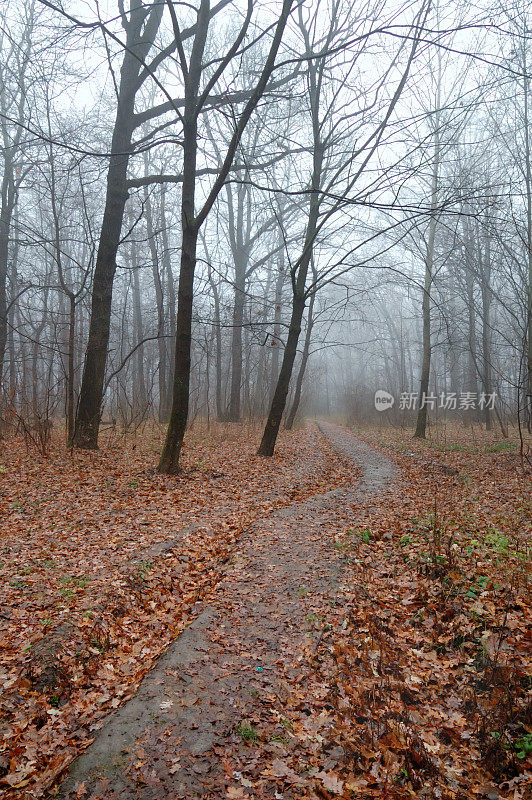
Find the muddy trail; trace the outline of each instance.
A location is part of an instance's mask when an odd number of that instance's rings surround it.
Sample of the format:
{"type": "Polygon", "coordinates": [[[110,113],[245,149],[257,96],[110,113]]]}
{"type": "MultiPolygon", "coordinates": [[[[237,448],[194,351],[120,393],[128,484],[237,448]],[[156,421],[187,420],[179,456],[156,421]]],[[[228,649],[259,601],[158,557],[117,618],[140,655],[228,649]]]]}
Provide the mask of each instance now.
{"type": "Polygon", "coordinates": [[[57,796],[64,798],[135,798],[144,800],[218,798],[273,797],[298,797],[298,775],[292,775],[281,795],[278,790],[284,767],[276,756],[276,736],[271,736],[259,759],[250,745],[270,725],[283,723],[282,707],[295,683],[304,691],[305,674],[312,668],[308,656],[318,646],[323,629],[313,622],[319,608],[334,606],[343,557],[333,545],[335,533],[357,523],[375,498],[392,486],[396,469],[386,457],[360,441],[346,430],[324,422],[319,428],[339,452],[353,462],[353,487],[332,491],[292,505],[254,524],[242,539],[213,600],[167,650],[141,684],[135,697],[109,717],[88,749],[71,766],[57,796]]]}

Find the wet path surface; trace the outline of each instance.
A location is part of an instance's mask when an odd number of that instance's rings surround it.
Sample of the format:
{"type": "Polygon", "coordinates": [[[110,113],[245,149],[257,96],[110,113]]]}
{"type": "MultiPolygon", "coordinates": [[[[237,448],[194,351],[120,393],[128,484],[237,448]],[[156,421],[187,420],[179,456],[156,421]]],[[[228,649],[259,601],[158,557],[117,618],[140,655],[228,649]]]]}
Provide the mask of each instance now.
{"type": "MultiPolygon", "coordinates": [[[[59,797],[152,800],[247,796],[226,794],[228,758],[250,762],[249,739],[255,735],[252,723],[287,695],[287,683],[294,685],[308,667],[304,658],[320,635],[308,627],[314,609],[334,603],[342,561],[333,545],[334,533],[354,523],[361,508],[371,505],[371,498],[384,492],[394,480],[395,469],[389,460],[342,428],[320,422],[320,430],[353,465],[353,488],[336,490],[290,506],[254,524],[241,541],[232,562],[217,590],[216,597],[175,641],[141,683],[137,695],[108,719],[87,751],[73,764],[60,790],[59,797]]],[[[254,796],[275,797],[274,783],[270,792],[254,796]]]]}

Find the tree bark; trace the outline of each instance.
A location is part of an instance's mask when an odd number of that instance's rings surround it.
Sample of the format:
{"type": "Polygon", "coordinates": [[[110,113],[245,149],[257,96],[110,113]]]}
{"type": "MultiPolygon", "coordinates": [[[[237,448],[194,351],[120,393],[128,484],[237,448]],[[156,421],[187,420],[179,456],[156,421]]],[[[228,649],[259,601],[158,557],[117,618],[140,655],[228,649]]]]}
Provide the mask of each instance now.
{"type": "Polygon", "coordinates": [[[167,351],[165,337],[165,315],[163,285],[159,268],[157,248],[156,244],[151,201],[147,187],[144,193],[144,200],[146,212],[146,222],[149,247],[152,264],[152,273],[154,282],[156,303],[157,319],[158,372],[159,398],[158,416],[161,423],[168,422],[167,407],[168,386],[167,373],[167,351]]]}
{"type": "MultiPolygon", "coordinates": [[[[193,220],[188,217],[185,208],[183,212],[182,245],[178,298],[177,323],[172,408],[165,442],[158,467],[159,472],[167,474],[176,474],[180,471],[179,464],[180,455],[188,419],[190,376],[194,271],[195,271],[198,229],[193,220]]],[[[193,207],[194,186],[186,186],[183,182],[183,197],[187,207],[193,207]]]]}
{"type": "Polygon", "coordinates": [[[526,350],[526,386],[525,391],[526,395],[525,402],[527,426],[528,432],[532,434],[532,151],[530,139],[529,120],[529,85],[530,77],[527,73],[527,65],[526,55],[524,55],[523,84],[524,108],[525,169],[526,207],[526,243],[528,280],[527,289],[526,350]]]}
{"type": "Polygon", "coordinates": [[[278,380],[273,397],[268,417],[258,451],[259,455],[272,456],[279,431],[284,411],[298,345],[306,299],[305,290],[307,277],[311,261],[318,222],[320,205],[319,190],[323,161],[323,149],[321,145],[316,145],[314,152],[314,158],[309,216],[306,230],[304,247],[300,258],[293,271],[293,290],[292,309],[288,335],[278,380]]]}
{"type": "Polygon", "coordinates": [[[161,196],[161,214],[162,244],[163,250],[162,257],[163,269],[166,280],[168,315],[168,332],[169,338],[165,344],[165,351],[167,359],[167,376],[166,389],[162,411],[163,420],[167,422],[170,416],[172,401],[172,390],[174,374],[176,323],[176,295],[168,235],[168,227],[166,213],[166,189],[163,184],[161,196]]]}
{"type": "MultiPolygon", "coordinates": [[[[491,280],[491,242],[489,230],[486,229],[484,253],[479,252],[479,263],[481,270],[482,330],[482,379],[483,389],[486,396],[490,395],[492,391],[492,383],[491,364],[492,360],[491,349],[491,324],[490,320],[491,292],[490,286],[491,280]]],[[[491,430],[493,426],[491,412],[488,401],[483,410],[484,419],[486,430],[491,430]]]]}
{"type": "MultiPolygon", "coordinates": [[[[189,400],[193,290],[198,235],[201,227],[224,185],[235,158],[236,152],[247,124],[265,90],[274,68],[277,54],[293,0],[284,0],[267,58],[254,90],[239,118],[221,169],[199,213],[195,216],[195,206],[198,118],[208,93],[199,94],[202,71],[202,62],[209,24],[210,8],[208,0],[202,0],[198,14],[195,37],[189,64],[183,66],[186,71],[185,90],[185,108],[183,118],[183,170],[182,193],[182,244],[178,299],[176,342],[172,409],[165,442],[157,470],[168,475],[179,473],[179,460],[188,418],[189,400]]],[[[218,67],[218,76],[222,73],[242,43],[250,18],[249,14],[231,49],[218,67]]]]}
{"type": "Polygon", "coordinates": [[[241,394],[243,365],[242,360],[242,333],[244,321],[245,293],[245,263],[235,263],[235,273],[233,321],[231,344],[231,357],[232,361],[230,399],[228,414],[228,420],[234,422],[240,421],[241,415],[241,394]]]}
{"type": "Polygon", "coordinates": [[[12,160],[10,152],[5,152],[4,157],[4,174],[2,179],[1,192],[0,225],[0,381],[2,377],[7,341],[8,319],[7,282],[9,263],[9,242],[12,219],[15,206],[15,189],[12,160]]]}
{"type": "Polygon", "coordinates": [[[292,311],[288,335],[279,376],[272,401],[268,418],[266,423],[258,453],[263,456],[272,456],[273,454],[286,402],[301,329],[301,325],[305,306],[304,292],[299,292],[293,297],[292,311]]]}
{"type": "Polygon", "coordinates": [[[111,146],[111,155],[107,178],[105,206],[93,281],[90,323],[73,443],[78,448],[97,449],[111,320],[113,283],[116,270],[116,258],[119,245],[125,207],[128,198],[127,173],[132,143],[132,135],[135,128],[135,96],[142,82],[140,76],[143,62],[151,47],[162,16],[163,4],[156,2],[146,10],[140,0],[131,0],[130,17],[126,32],[126,48],[121,69],[115,122],[111,146]]]}
{"type": "Polygon", "coordinates": [[[272,339],[272,353],[270,379],[271,394],[270,399],[272,399],[279,373],[280,354],[282,345],[281,338],[282,306],[282,294],[285,277],[285,256],[284,249],[281,249],[279,257],[279,270],[276,278],[275,287],[275,296],[274,321],[272,339]]]}
{"type": "Polygon", "coordinates": [[[438,77],[435,123],[435,133],[434,156],[431,185],[431,216],[429,224],[429,235],[426,254],[422,306],[422,364],[420,380],[420,391],[418,411],[414,438],[426,438],[427,418],[428,409],[427,404],[422,400],[428,395],[431,363],[431,296],[433,277],[437,221],[436,205],[438,198],[440,163],[440,143],[439,120],[441,73],[438,77]]]}
{"type": "MultiPolygon", "coordinates": [[[[324,147],[321,137],[321,128],[319,114],[320,91],[325,61],[309,62],[309,96],[313,143],[313,163],[310,184],[310,202],[304,244],[301,255],[292,269],[292,311],[287,339],[280,371],[258,452],[259,455],[272,457],[284,411],[298,345],[306,299],[306,281],[312,258],[314,245],[317,232],[320,208],[320,194],[324,154],[324,147]]],[[[300,9],[300,24],[304,34],[307,51],[311,51],[308,33],[304,28],[300,9]]]]}
{"type": "Polygon", "coordinates": [[[74,431],[75,417],[74,371],[75,369],[75,333],[76,311],[76,300],[73,292],[68,295],[69,318],[68,331],[67,374],[66,408],[67,424],[67,445],[71,444],[74,431]]]}
{"type": "MultiPolygon", "coordinates": [[[[132,290],[133,316],[134,343],[137,344],[143,340],[144,332],[139,274],[139,268],[137,256],[137,247],[136,242],[131,241],[131,268],[132,290]]],[[[147,394],[144,370],[144,347],[140,344],[135,352],[134,361],[133,402],[133,407],[134,413],[143,413],[147,405],[147,394]]]]}
{"type": "Polygon", "coordinates": [[[429,251],[432,255],[427,254],[423,292],[422,309],[422,320],[423,324],[422,333],[422,365],[420,381],[420,392],[419,403],[416,426],[414,437],[419,438],[426,438],[427,417],[427,404],[423,402],[423,398],[428,394],[431,360],[431,317],[430,296],[432,284],[432,271],[435,224],[431,220],[431,232],[429,240],[429,251]],[[430,244],[432,238],[432,249],[430,244]]]}
{"type": "Polygon", "coordinates": [[[285,426],[285,430],[291,430],[293,426],[300,403],[303,382],[310,353],[310,348],[313,325],[313,310],[315,298],[315,293],[313,293],[310,298],[306,332],[303,350],[295,387],[294,396],[291,407],[286,419],[285,426]]]}

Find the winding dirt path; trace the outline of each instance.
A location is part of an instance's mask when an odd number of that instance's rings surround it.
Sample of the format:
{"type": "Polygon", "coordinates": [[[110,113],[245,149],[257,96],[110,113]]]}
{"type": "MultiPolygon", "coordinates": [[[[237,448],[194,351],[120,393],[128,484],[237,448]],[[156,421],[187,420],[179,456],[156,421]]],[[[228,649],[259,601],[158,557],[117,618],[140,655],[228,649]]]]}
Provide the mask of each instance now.
{"type": "MultiPolygon", "coordinates": [[[[219,588],[216,597],[170,647],[143,681],[136,696],[108,719],[87,751],[73,763],[58,795],[63,798],[170,800],[247,796],[242,788],[228,790],[228,773],[235,775],[234,765],[250,765],[249,740],[256,736],[254,722],[272,714],[288,695],[287,686],[299,683],[309,667],[307,655],[317,646],[320,636],[319,626],[310,625],[316,610],[334,604],[343,557],[333,546],[335,533],[356,524],[375,496],[384,492],[394,479],[395,469],[389,460],[338,426],[320,423],[320,430],[344,456],[354,461],[353,488],[336,490],[291,506],[257,522],[245,536],[219,588]]],[[[275,780],[265,777],[254,797],[277,797],[275,780]]]]}

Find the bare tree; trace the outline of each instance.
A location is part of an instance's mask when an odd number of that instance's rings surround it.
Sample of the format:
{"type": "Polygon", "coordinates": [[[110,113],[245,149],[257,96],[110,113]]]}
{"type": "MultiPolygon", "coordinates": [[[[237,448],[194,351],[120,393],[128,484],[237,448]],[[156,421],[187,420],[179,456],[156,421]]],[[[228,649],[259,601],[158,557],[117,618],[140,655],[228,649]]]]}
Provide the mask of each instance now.
{"type": "MultiPolygon", "coordinates": [[[[395,90],[384,109],[383,115],[360,147],[356,146],[346,158],[341,147],[339,157],[335,152],[335,146],[339,138],[334,110],[336,103],[343,103],[342,94],[335,85],[332,89],[332,98],[327,98],[326,77],[330,68],[328,57],[342,51],[351,40],[350,20],[340,20],[340,4],[334,0],[329,11],[329,23],[324,33],[321,29],[321,13],[317,8],[306,22],[300,7],[299,24],[305,47],[305,54],[308,61],[308,104],[312,134],[312,170],[307,192],[309,196],[308,214],[302,251],[291,269],[292,293],[292,311],[282,364],[258,453],[265,456],[272,456],[284,412],[308,294],[307,278],[317,237],[327,221],[349,202],[348,198],[376,151],[404,88],[420,39],[420,32],[428,13],[430,3],[422,3],[411,32],[411,44],[404,68],[395,90]],[[323,210],[325,198],[330,204],[323,210]],[[357,155],[361,160],[355,167],[357,155]]],[[[342,90],[346,87],[349,72],[341,79],[342,90]]],[[[360,38],[364,43],[370,34],[366,30],[360,38]]],[[[345,139],[353,135],[350,125],[345,139]]],[[[315,291],[318,286],[312,286],[309,291],[315,291]]]]}
{"type": "Polygon", "coordinates": [[[212,90],[238,52],[247,34],[253,8],[252,3],[248,3],[247,15],[235,40],[210,77],[204,75],[203,61],[210,19],[208,0],[201,0],[198,13],[197,28],[189,59],[187,60],[180,39],[179,26],[174,14],[174,29],[180,55],[183,80],[185,85],[185,106],[183,116],[183,150],[182,217],[182,243],[178,298],[173,404],[166,439],[158,467],[159,472],[172,474],[179,471],[179,458],[188,418],[190,374],[190,362],[193,292],[198,234],[227,179],[243,134],[252,114],[263,95],[275,67],[276,57],[294,0],[284,0],[273,34],[269,50],[251,95],[237,118],[234,132],[226,151],[222,166],[200,210],[196,211],[198,117],[203,111],[212,90]],[[202,87],[202,78],[206,81],[202,87]]]}

